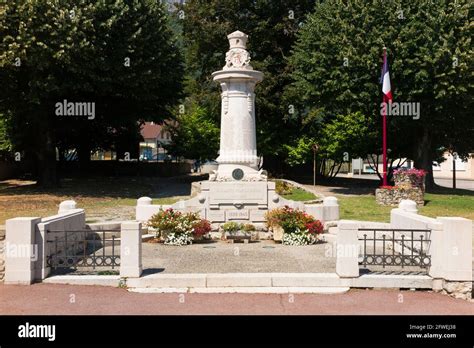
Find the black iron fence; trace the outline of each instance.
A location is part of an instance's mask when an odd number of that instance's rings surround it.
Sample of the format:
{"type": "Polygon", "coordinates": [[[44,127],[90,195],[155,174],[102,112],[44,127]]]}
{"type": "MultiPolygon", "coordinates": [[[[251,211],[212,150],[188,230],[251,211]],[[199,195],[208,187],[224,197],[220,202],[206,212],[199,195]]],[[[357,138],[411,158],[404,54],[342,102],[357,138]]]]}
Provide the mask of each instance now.
{"type": "Polygon", "coordinates": [[[46,264],[54,270],[67,268],[71,269],[84,268],[88,268],[92,270],[99,268],[114,269],[120,266],[120,239],[116,236],[120,234],[120,230],[78,230],[72,231],[48,230],[48,238],[49,250],[46,264]]]}
{"type": "Polygon", "coordinates": [[[423,229],[377,229],[361,228],[359,229],[363,234],[358,239],[363,243],[362,252],[360,263],[365,267],[369,266],[394,267],[407,268],[416,267],[426,269],[431,265],[431,256],[427,254],[429,247],[431,230],[423,229]]]}

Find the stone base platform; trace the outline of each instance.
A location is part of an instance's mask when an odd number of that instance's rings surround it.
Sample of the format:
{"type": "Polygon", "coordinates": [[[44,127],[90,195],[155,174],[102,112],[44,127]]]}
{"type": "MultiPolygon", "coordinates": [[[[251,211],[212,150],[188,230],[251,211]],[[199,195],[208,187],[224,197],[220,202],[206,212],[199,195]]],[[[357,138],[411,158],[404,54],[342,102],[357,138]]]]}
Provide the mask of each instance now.
{"type": "Polygon", "coordinates": [[[230,221],[254,224],[257,229],[265,229],[265,214],[270,210],[280,207],[287,206],[305,211],[322,222],[339,220],[339,206],[336,197],[325,197],[322,204],[306,204],[285,199],[275,192],[275,182],[269,181],[233,181],[229,182],[209,181],[202,181],[200,191],[197,196],[188,200],[183,200],[171,205],[153,205],[150,197],[142,197],[138,199],[136,209],[136,220],[145,222],[161,209],[173,208],[178,211],[187,212],[199,212],[201,217],[210,221],[214,229],[218,229],[222,223],[230,221]]]}
{"type": "Polygon", "coordinates": [[[424,206],[424,192],[420,187],[402,188],[395,187],[391,189],[380,188],[376,190],[376,202],[381,205],[390,206],[397,206],[403,200],[409,200],[416,201],[417,205],[424,206]]]}

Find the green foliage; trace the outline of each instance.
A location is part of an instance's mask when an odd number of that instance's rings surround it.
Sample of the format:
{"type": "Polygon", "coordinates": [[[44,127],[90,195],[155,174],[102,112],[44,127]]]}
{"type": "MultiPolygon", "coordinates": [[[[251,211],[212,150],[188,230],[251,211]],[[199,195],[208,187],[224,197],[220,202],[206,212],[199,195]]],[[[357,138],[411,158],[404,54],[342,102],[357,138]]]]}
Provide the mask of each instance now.
{"type": "Polygon", "coordinates": [[[236,232],[240,230],[244,227],[243,224],[231,221],[223,224],[221,227],[224,232],[236,232]]]}
{"type": "Polygon", "coordinates": [[[168,124],[166,128],[171,133],[171,143],[163,145],[170,154],[179,157],[202,160],[213,159],[217,157],[219,142],[219,129],[213,121],[209,119],[207,111],[200,107],[194,107],[190,112],[176,117],[176,123],[168,124]]]}
{"type": "Polygon", "coordinates": [[[209,221],[200,218],[199,214],[194,212],[182,213],[171,208],[165,210],[161,209],[148,220],[148,225],[158,231],[157,237],[160,236],[164,239],[164,243],[168,245],[184,245],[192,243],[195,237],[200,237],[209,232],[211,228],[209,221]]]}
{"type": "Polygon", "coordinates": [[[158,230],[158,232],[166,232],[170,231],[177,232],[186,232],[186,229],[182,230],[181,225],[190,228],[191,221],[185,216],[180,212],[172,209],[165,209],[167,210],[160,209],[160,211],[155,214],[150,218],[148,222],[148,226],[158,230]]]}
{"type": "MultiPolygon", "coordinates": [[[[289,60],[293,73],[293,82],[286,92],[286,97],[294,101],[300,117],[304,134],[321,139],[333,135],[325,146],[329,155],[338,157],[345,146],[352,158],[359,152],[361,142],[354,144],[349,140],[355,138],[350,134],[337,135],[355,113],[360,112],[359,118],[365,115],[369,131],[364,138],[372,153],[381,153],[381,120],[380,113],[381,89],[379,82],[382,47],[387,46],[394,101],[421,102],[421,119],[417,120],[407,117],[389,117],[389,146],[392,158],[407,157],[415,159],[415,165],[431,172],[431,161],[437,157],[440,148],[454,148],[464,157],[472,148],[471,135],[474,129],[474,119],[470,113],[473,107],[472,90],[472,68],[474,56],[471,42],[472,32],[472,20],[469,16],[470,1],[464,0],[454,2],[449,0],[415,2],[406,0],[380,1],[376,0],[370,1],[355,0],[350,2],[336,1],[325,1],[317,5],[298,35],[298,41],[289,60]],[[324,126],[335,120],[333,130],[324,126]]],[[[349,127],[357,133],[366,131],[362,125],[350,123],[349,127]]]]}
{"type": "Polygon", "coordinates": [[[243,225],[243,231],[246,232],[251,232],[256,230],[255,226],[252,224],[248,223],[243,225]]]}
{"type": "Polygon", "coordinates": [[[40,165],[40,172],[53,174],[55,162],[55,146],[61,150],[74,148],[79,149],[81,159],[88,159],[91,150],[114,146],[118,152],[134,152],[139,135],[139,121],[143,119],[159,121],[172,115],[170,110],[179,99],[183,72],[182,59],[169,26],[167,15],[160,2],[149,0],[121,0],[117,1],[81,0],[66,0],[62,1],[12,1],[2,7],[0,18],[0,72],[2,100],[0,104],[0,114],[11,114],[11,135],[14,146],[34,156],[40,165]],[[82,117],[59,117],[55,115],[55,103],[64,101],[96,102],[96,117],[92,121],[82,117]]]}
{"type": "Polygon", "coordinates": [[[301,137],[296,139],[295,144],[285,144],[284,146],[286,150],[287,154],[285,161],[291,166],[294,166],[300,164],[304,164],[311,160],[313,151],[312,150],[312,146],[316,143],[315,139],[309,138],[306,134],[301,137]]]}
{"type": "MultiPolygon", "coordinates": [[[[321,222],[315,219],[310,215],[303,211],[285,206],[285,207],[273,209],[266,213],[266,225],[271,228],[279,227],[283,228],[285,234],[294,234],[315,235],[323,232],[323,226],[321,222]]],[[[308,242],[313,238],[309,238],[308,242]]]]}
{"type": "Polygon", "coordinates": [[[283,120],[288,113],[288,104],[282,103],[283,88],[290,82],[286,59],[295,40],[296,34],[308,11],[312,10],[315,0],[276,1],[270,0],[190,0],[184,5],[185,17],[183,26],[184,44],[186,48],[186,92],[195,103],[207,109],[211,118],[217,121],[220,115],[220,87],[211,79],[211,73],[221,69],[225,63],[225,52],[229,49],[227,35],[236,30],[240,30],[249,35],[248,48],[252,58],[251,65],[265,74],[263,82],[256,87],[256,109],[258,150],[266,156],[285,153],[281,142],[296,131],[298,126],[289,122],[285,124],[283,120]]]}
{"type": "Polygon", "coordinates": [[[343,162],[346,151],[352,158],[363,157],[374,149],[367,146],[372,143],[377,133],[370,127],[373,126],[372,118],[366,116],[360,112],[356,112],[345,115],[338,115],[325,124],[321,130],[321,135],[319,143],[320,147],[318,152],[325,157],[343,162]]]}
{"type": "Polygon", "coordinates": [[[283,195],[284,198],[290,200],[297,201],[301,201],[305,202],[314,200],[318,197],[312,193],[302,189],[298,188],[294,188],[289,194],[283,195]]]}
{"type": "Polygon", "coordinates": [[[7,124],[7,120],[5,116],[1,114],[0,115],[0,159],[5,159],[9,157],[11,157],[12,146],[10,138],[8,134],[7,124]]]}
{"type": "MultiPolygon", "coordinates": [[[[425,194],[426,205],[419,207],[419,214],[435,218],[441,216],[457,216],[469,219],[474,219],[474,211],[472,208],[474,205],[474,196],[471,191],[463,190],[458,190],[444,189],[432,194],[429,193],[425,194]]],[[[341,219],[359,220],[368,221],[377,221],[390,222],[390,213],[393,207],[382,206],[377,204],[373,195],[366,195],[350,196],[342,195],[337,197],[340,205],[341,219]]]]}
{"type": "Polygon", "coordinates": [[[282,195],[287,195],[291,193],[293,191],[294,187],[294,186],[289,183],[285,181],[280,180],[276,180],[275,183],[275,190],[277,194],[282,195]]]}

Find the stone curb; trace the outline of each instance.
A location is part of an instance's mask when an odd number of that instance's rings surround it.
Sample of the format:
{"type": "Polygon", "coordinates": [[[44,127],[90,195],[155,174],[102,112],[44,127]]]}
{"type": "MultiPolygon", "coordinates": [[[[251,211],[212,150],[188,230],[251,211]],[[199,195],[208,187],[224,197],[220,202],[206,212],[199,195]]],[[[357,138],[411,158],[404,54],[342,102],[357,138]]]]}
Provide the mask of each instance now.
{"type": "Polygon", "coordinates": [[[220,274],[214,273],[206,274],[202,273],[188,274],[165,274],[148,275],[138,278],[131,278],[123,279],[118,276],[78,275],[53,276],[43,280],[44,283],[53,284],[90,285],[113,286],[120,286],[125,285],[129,288],[181,289],[202,288],[215,290],[220,288],[233,289],[238,288],[245,292],[257,288],[262,289],[275,288],[279,289],[298,288],[308,289],[313,288],[358,288],[400,288],[433,289],[433,279],[426,275],[383,275],[375,274],[363,275],[357,278],[340,278],[336,273],[234,273],[220,274]]]}

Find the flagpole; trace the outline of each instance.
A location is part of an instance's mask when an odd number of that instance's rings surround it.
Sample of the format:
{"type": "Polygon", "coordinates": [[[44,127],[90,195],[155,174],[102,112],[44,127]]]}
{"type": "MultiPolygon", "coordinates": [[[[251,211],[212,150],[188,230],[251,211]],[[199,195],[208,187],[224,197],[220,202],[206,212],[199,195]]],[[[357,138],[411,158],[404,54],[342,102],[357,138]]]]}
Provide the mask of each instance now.
{"type": "MultiPolygon", "coordinates": [[[[382,113],[383,123],[383,186],[388,186],[387,177],[387,134],[386,109],[387,105],[384,105],[386,106],[382,109],[383,115],[382,113]]],[[[383,47],[383,59],[385,63],[386,57],[386,47],[383,47]]],[[[386,99],[384,95],[383,100],[386,104],[386,99]]]]}

